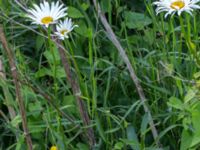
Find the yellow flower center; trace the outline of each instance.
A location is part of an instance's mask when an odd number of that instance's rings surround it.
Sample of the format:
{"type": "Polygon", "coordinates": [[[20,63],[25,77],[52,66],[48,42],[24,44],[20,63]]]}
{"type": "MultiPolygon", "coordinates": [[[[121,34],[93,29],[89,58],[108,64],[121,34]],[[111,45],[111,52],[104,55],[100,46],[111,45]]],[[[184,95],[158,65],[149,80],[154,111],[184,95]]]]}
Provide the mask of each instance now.
{"type": "Polygon", "coordinates": [[[41,22],[44,24],[49,24],[53,22],[53,18],[51,16],[47,16],[47,17],[42,18],[41,22]]]}
{"type": "Polygon", "coordinates": [[[171,2],[173,3],[169,6],[173,9],[177,9],[178,10],[184,7],[185,5],[185,3],[181,0],[177,0],[179,1],[171,2]]]}
{"type": "Polygon", "coordinates": [[[49,149],[52,150],[58,150],[56,146],[53,146],[49,149]]]}
{"type": "Polygon", "coordinates": [[[63,35],[67,32],[69,31],[65,29],[63,30],[62,30],[59,32],[63,35]]]}

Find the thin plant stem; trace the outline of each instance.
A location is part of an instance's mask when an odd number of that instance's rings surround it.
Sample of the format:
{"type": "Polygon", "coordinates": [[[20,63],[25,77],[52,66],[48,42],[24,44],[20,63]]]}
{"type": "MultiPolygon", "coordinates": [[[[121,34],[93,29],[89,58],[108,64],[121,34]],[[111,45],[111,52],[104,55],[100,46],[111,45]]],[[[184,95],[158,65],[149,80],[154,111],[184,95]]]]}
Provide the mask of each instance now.
{"type": "Polygon", "coordinates": [[[170,28],[170,33],[169,37],[172,33],[172,44],[173,58],[172,57],[173,61],[172,59],[173,63],[173,64],[177,64],[175,63],[176,61],[176,43],[177,45],[176,40],[177,42],[176,38],[174,26],[174,18],[175,17],[171,16],[170,21],[170,26],[169,24],[170,28]]]}
{"type": "Polygon", "coordinates": [[[55,53],[53,48],[52,47],[53,44],[50,37],[51,37],[51,29],[49,26],[48,31],[48,46],[52,55],[53,61],[53,65],[50,61],[49,63],[51,67],[53,75],[53,79],[54,85],[53,89],[54,91],[55,97],[58,98],[58,94],[57,96],[58,92],[57,77],[57,65],[55,53]]]}

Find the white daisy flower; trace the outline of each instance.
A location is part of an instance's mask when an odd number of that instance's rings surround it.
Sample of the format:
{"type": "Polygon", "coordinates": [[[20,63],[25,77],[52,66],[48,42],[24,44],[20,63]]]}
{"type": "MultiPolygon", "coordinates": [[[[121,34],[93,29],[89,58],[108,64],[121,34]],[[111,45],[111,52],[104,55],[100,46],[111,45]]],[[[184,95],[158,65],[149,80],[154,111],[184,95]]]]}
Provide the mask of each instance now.
{"type": "Polygon", "coordinates": [[[57,22],[57,20],[67,15],[66,11],[67,9],[68,8],[63,8],[64,5],[62,4],[60,5],[58,0],[55,4],[53,1],[50,5],[48,2],[45,1],[39,5],[34,4],[33,6],[34,8],[28,10],[29,14],[26,16],[33,20],[33,24],[37,24],[44,25],[47,27],[51,24],[53,24],[57,22]]]}
{"type": "Polygon", "coordinates": [[[168,12],[165,14],[165,18],[169,15],[173,15],[177,12],[179,16],[183,11],[184,13],[184,11],[190,14],[191,16],[192,14],[191,12],[195,9],[200,9],[200,6],[197,4],[200,0],[159,0],[161,1],[157,1],[152,4],[157,5],[156,12],[158,14],[162,12],[168,12]]]}
{"type": "Polygon", "coordinates": [[[67,18],[63,21],[60,21],[59,24],[56,25],[56,31],[58,31],[54,33],[60,38],[58,39],[64,40],[64,38],[68,38],[68,33],[72,31],[75,27],[78,27],[78,25],[74,25],[71,19],[67,18]]]}

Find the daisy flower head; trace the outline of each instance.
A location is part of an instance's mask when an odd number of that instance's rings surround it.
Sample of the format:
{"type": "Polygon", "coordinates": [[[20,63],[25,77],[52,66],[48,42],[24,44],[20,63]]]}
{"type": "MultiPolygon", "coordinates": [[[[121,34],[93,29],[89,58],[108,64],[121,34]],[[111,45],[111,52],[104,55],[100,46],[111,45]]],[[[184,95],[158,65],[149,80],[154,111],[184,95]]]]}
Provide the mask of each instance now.
{"type": "Polygon", "coordinates": [[[51,2],[51,4],[45,1],[43,1],[38,5],[34,4],[33,7],[34,8],[28,9],[28,13],[30,13],[26,16],[34,21],[31,23],[36,24],[45,25],[47,27],[51,24],[53,24],[57,22],[57,20],[67,15],[66,11],[67,9],[67,7],[63,7],[65,6],[63,4],[59,4],[59,1],[55,2],[51,2]]]}
{"type": "Polygon", "coordinates": [[[59,39],[64,40],[64,38],[68,38],[68,33],[69,33],[76,27],[78,27],[78,25],[74,25],[71,19],[70,18],[66,18],[64,21],[60,21],[56,26],[56,30],[55,35],[57,35],[59,39]]]}
{"type": "Polygon", "coordinates": [[[160,0],[155,2],[152,4],[157,6],[156,11],[156,13],[157,15],[162,12],[166,12],[165,17],[165,18],[169,15],[173,15],[177,12],[179,16],[182,12],[186,12],[190,14],[191,16],[192,14],[191,12],[195,9],[200,9],[200,6],[197,4],[200,0],[160,0]]]}

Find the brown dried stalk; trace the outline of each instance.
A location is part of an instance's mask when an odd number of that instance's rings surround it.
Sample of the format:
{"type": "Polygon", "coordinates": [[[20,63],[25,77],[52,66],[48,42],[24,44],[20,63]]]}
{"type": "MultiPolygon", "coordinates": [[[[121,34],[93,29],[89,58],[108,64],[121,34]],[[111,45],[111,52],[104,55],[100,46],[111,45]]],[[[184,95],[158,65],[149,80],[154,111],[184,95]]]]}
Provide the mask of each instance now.
{"type": "Polygon", "coordinates": [[[31,150],[33,149],[32,142],[27,125],[27,121],[25,108],[22,97],[21,92],[21,87],[19,81],[18,73],[16,69],[16,66],[13,54],[11,50],[8,45],[3,29],[3,27],[4,26],[0,25],[0,40],[3,46],[3,47],[7,54],[9,61],[10,69],[12,74],[13,80],[15,87],[16,97],[19,107],[22,120],[22,124],[25,137],[27,145],[29,150],[31,150]]]}
{"type": "Polygon", "coordinates": [[[109,38],[115,46],[117,49],[119,53],[126,65],[130,73],[132,79],[135,85],[138,92],[139,96],[141,100],[145,111],[148,115],[150,128],[151,128],[152,134],[156,143],[159,147],[160,143],[158,140],[158,133],[153,120],[150,109],[148,107],[147,101],[143,90],[139,80],[138,81],[138,77],[136,75],[135,71],[132,66],[130,61],[125,51],[121,45],[112,29],[109,24],[105,16],[101,10],[100,6],[97,2],[96,0],[93,0],[93,2],[95,6],[101,21],[107,32],[109,38]]]}
{"type": "MultiPolygon", "coordinates": [[[[69,60],[66,54],[65,50],[61,45],[61,44],[60,40],[54,40],[57,45],[61,59],[62,63],[63,64],[66,75],[67,80],[70,82],[72,89],[74,95],[75,95],[79,109],[80,113],[83,123],[85,126],[89,126],[90,124],[90,119],[86,109],[83,101],[80,96],[81,93],[79,84],[78,83],[76,80],[77,79],[73,79],[70,68],[69,61],[69,60]]],[[[93,129],[91,127],[87,129],[87,139],[88,137],[90,147],[92,148],[95,144],[96,143],[93,129]]]]}

